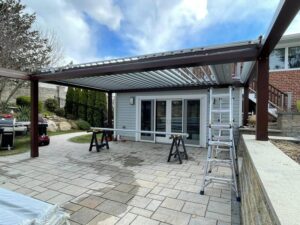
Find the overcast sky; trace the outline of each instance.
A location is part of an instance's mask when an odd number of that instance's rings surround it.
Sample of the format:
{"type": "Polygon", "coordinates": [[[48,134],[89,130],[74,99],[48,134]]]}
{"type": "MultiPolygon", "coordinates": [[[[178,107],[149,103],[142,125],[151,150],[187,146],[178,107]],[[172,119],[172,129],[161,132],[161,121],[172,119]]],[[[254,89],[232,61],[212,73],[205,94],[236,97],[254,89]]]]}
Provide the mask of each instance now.
{"type": "MultiPolygon", "coordinates": [[[[27,10],[37,14],[37,27],[42,30],[54,32],[63,47],[66,63],[71,61],[78,63],[128,56],[195,47],[239,41],[257,39],[259,35],[265,34],[280,0],[161,0],[42,0],[20,0],[27,6],[27,10]]],[[[286,33],[300,33],[300,19],[298,15],[286,33]]]]}

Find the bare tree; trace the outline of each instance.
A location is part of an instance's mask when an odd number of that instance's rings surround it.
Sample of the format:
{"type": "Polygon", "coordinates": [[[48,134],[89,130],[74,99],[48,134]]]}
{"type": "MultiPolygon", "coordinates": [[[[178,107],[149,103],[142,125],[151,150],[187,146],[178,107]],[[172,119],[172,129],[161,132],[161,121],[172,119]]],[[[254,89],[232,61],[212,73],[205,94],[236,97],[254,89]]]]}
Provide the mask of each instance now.
{"type": "MultiPolygon", "coordinates": [[[[58,63],[62,58],[62,48],[60,47],[54,32],[42,32],[36,29],[33,29],[33,25],[36,19],[35,13],[31,14],[24,12],[25,5],[21,4],[19,0],[0,0],[0,67],[25,71],[34,71],[38,68],[42,68],[52,66],[58,63]]],[[[15,80],[4,78],[0,78],[0,100],[6,105],[19,88],[26,85],[26,81],[20,80],[15,80]],[[2,96],[3,92],[6,87],[13,87],[9,92],[9,96],[4,100],[2,100],[2,96]]]]}

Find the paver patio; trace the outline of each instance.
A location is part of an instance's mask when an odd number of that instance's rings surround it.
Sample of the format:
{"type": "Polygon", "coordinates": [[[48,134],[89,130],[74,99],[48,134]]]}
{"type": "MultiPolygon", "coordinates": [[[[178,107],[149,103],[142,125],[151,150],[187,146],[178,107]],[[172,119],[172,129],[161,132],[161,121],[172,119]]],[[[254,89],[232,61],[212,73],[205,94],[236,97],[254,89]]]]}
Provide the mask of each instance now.
{"type": "MultiPolygon", "coordinates": [[[[66,141],[71,137],[78,135],[74,133],[52,137],[50,146],[40,148],[40,158],[29,159],[29,153],[19,155],[0,158],[0,186],[54,204],[60,204],[70,215],[71,224],[112,224],[123,225],[127,224],[140,225],[161,225],[165,224],[184,225],[194,225],[198,224],[213,225],[239,224],[239,204],[235,200],[230,189],[225,185],[214,184],[207,188],[204,196],[199,195],[203,174],[203,168],[206,158],[206,149],[187,147],[189,160],[180,165],[177,161],[166,163],[170,145],[134,142],[126,142],[110,143],[110,150],[105,149],[98,153],[88,151],[88,144],[77,144],[66,141]]],[[[225,168],[219,168],[219,173],[229,173],[225,168]]]]}

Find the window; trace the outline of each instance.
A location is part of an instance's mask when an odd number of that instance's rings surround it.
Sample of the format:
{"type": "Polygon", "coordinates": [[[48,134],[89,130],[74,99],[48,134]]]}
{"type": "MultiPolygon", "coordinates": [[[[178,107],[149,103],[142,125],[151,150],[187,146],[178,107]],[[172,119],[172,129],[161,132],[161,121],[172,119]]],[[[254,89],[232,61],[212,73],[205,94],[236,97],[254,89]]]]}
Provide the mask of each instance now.
{"type": "Polygon", "coordinates": [[[300,46],[296,46],[298,47],[289,47],[288,50],[288,67],[291,68],[300,68],[300,46]]]}
{"type": "Polygon", "coordinates": [[[270,54],[270,58],[269,63],[270,70],[284,69],[285,67],[285,49],[283,48],[279,48],[281,49],[276,49],[270,54]]]}

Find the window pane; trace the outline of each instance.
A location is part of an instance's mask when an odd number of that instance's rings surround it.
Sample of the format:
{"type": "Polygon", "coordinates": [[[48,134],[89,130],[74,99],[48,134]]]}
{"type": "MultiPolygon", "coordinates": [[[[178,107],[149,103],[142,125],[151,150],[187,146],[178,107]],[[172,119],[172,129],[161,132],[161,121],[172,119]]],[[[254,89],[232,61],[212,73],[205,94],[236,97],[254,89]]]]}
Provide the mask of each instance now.
{"type": "Polygon", "coordinates": [[[285,49],[283,48],[281,49],[274,49],[272,53],[270,55],[270,60],[269,64],[270,70],[283,69],[284,69],[285,65],[284,59],[285,53],[285,49]]]}
{"type": "MultiPolygon", "coordinates": [[[[166,101],[156,101],[156,131],[161,132],[166,132],[166,101]]],[[[160,134],[156,134],[157,137],[165,137],[165,135],[160,134]]]]}
{"type": "Polygon", "coordinates": [[[300,66],[300,46],[296,46],[298,47],[290,47],[288,50],[288,58],[289,68],[299,68],[300,66]]]}
{"type": "Polygon", "coordinates": [[[185,100],[184,103],[185,107],[184,126],[184,132],[189,134],[189,135],[186,140],[187,145],[188,144],[199,145],[200,143],[200,135],[199,137],[200,131],[200,100],[185,100]]]}
{"type": "Polygon", "coordinates": [[[180,100],[173,100],[172,103],[172,110],[171,127],[171,132],[176,132],[181,133],[182,131],[182,101],[180,100]]]}
{"type": "MultiPolygon", "coordinates": [[[[154,107],[153,100],[142,100],[141,103],[141,130],[144,131],[153,131],[154,129],[154,123],[153,119],[154,111],[154,107]]],[[[154,140],[154,136],[153,134],[145,133],[141,133],[141,139],[144,140],[154,140]]]]}

